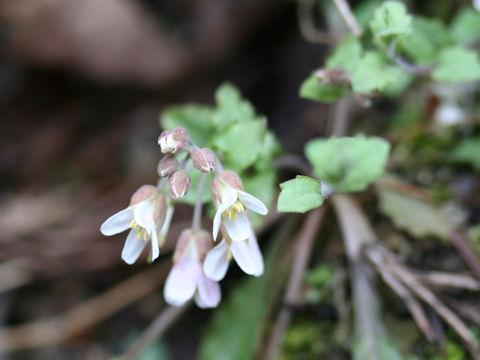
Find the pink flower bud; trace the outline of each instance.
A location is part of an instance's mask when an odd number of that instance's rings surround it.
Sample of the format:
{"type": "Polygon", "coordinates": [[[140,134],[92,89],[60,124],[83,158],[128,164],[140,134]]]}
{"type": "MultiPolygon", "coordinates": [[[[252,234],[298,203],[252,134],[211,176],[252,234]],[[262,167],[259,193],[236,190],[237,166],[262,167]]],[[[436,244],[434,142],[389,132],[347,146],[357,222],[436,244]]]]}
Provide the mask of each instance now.
{"type": "Polygon", "coordinates": [[[174,199],[179,199],[186,195],[190,188],[191,184],[191,180],[188,174],[185,171],[181,170],[175,172],[171,175],[169,179],[169,183],[170,193],[174,199]]]}
{"type": "Polygon", "coordinates": [[[179,165],[178,161],[174,155],[168,155],[164,157],[160,160],[160,161],[157,168],[157,172],[160,177],[164,177],[169,175],[173,173],[178,167],[179,165]]]}
{"type": "Polygon", "coordinates": [[[172,131],[166,131],[162,132],[158,139],[158,143],[160,146],[162,153],[170,154],[174,154],[179,152],[184,149],[187,145],[189,136],[188,132],[185,128],[181,127],[177,127],[172,131]]]}
{"type": "Polygon", "coordinates": [[[193,165],[196,169],[206,173],[210,172],[215,170],[215,158],[213,153],[210,149],[206,148],[197,148],[193,150],[192,155],[193,161],[193,165]]]}
{"type": "Polygon", "coordinates": [[[151,185],[142,185],[132,196],[130,202],[130,206],[132,206],[136,205],[141,202],[150,198],[153,198],[158,193],[158,189],[155,186],[151,185]]]}

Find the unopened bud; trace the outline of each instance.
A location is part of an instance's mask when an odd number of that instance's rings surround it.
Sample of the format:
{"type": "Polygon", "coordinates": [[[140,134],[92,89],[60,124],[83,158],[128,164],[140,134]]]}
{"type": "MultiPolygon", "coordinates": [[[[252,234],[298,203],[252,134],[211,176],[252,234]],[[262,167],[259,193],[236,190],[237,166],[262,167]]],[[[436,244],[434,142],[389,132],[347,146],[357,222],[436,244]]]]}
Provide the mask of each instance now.
{"type": "Polygon", "coordinates": [[[182,127],[178,127],[171,131],[166,131],[162,132],[158,139],[158,143],[160,146],[162,153],[173,154],[177,153],[182,150],[186,147],[188,143],[188,139],[189,135],[187,130],[182,127]]]}
{"type": "Polygon", "coordinates": [[[168,155],[164,157],[160,160],[160,161],[157,168],[157,172],[160,177],[164,177],[169,175],[171,174],[178,168],[179,164],[177,158],[173,155],[168,155]]]}
{"type": "Polygon", "coordinates": [[[141,202],[149,199],[154,197],[158,193],[158,189],[155,186],[151,185],[142,185],[132,196],[130,202],[130,206],[132,206],[136,205],[141,202]]]}
{"type": "Polygon", "coordinates": [[[186,195],[190,188],[191,184],[191,180],[188,174],[185,171],[181,170],[175,172],[171,175],[169,179],[169,183],[170,193],[174,199],[179,199],[186,195]]]}
{"type": "Polygon", "coordinates": [[[210,172],[215,170],[215,157],[213,153],[210,149],[206,148],[197,148],[193,150],[192,155],[193,161],[193,165],[196,169],[206,173],[210,172]]]}

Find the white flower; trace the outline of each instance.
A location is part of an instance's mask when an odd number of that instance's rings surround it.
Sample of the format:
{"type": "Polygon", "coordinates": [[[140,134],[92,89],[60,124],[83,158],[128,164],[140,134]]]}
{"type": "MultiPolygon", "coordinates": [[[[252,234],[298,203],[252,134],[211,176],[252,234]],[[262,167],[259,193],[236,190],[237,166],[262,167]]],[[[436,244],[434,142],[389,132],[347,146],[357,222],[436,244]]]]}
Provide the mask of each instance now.
{"type": "Polygon", "coordinates": [[[268,210],[262,201],[244,191],[242,183],[238,175],[232,171],[224,171],[217,177],[212,180],[212,193],[215,205],[217,209],[213,223],[213,238],[216,240],[221,224],[223,224],[230,238],[234,241],[242,241],[248,239],[251,233],[251,226],[244,208],[246,208],[262,215],[266,215],[268,210]]]}
{"type": "Polygon", "coordinates": [[[178,241],[174,256],[174,264],[167,278],[164,288],[164,296],[166,301],[173,306],[180,306],[184,304],[193,297],[198,306],[204,308],[216,307],[219,303],[221,298],[220,288],[218,283],[206,277],[202,270],[202,263],[208,250],[212,247],[212,241],[210,235],[204,231],[200,231],[194,232],[189,229],[185,229],[181,234],[178,241]]]}
{"type": "Polygon", "coordinates": [[[138,258],[149,241],[151,242],[151,258],[153,262],[159,255],[159,248],[164,242],[166,234],[168,230],[173,212],[173,207],[166,204],[166,199],[164,195],[160,193],[156,187],[151,185],[144,185],[137,190],[132,196],[129,206],[108,218],[101,226],[100,230],[104,235],[109,236],[120,233],[130,228],[121,256],[124,261],[128,264],[133,264],[138,258]]]}
{"type": "Polygon", "coordinates": [[[251,230],[249,239],[241,241],[233,241],[227,237],[223,239],[220,243],[208,252],[204,262],[203,268],[206,276],[213,280],[218,281],[224,278],[228,268],[230,260],[232,257],[243,271],[250,275],[259,276],[263,274],[264,268],[263,258],[253,231],[251,230]]]}

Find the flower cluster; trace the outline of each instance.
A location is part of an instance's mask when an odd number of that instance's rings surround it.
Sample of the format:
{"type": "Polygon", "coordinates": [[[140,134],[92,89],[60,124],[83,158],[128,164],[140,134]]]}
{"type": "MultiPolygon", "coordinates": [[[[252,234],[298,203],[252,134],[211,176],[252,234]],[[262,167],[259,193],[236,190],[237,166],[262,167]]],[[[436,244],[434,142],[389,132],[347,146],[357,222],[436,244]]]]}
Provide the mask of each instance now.
{"type": "Polygon", "coordinates": [[[158,185],[143,185],[132,196],[129,206],[108,218],[101,226],[100,230],[105,236],[115,235],[130,228],[121,256],[127,264],[132,264],[138,259],[149,242],[151,246],[149,259],[153,262],[159,257],[160,249],[165,242],[174,211],[174,202],[187,194],[191,186],[190,171],[202,171],[202,179],[199,185],[197,202],[193,218],[192,227],[184,230],[178,238],[173,257],[173,266],[167,278],[164,288],[164,298],[170,305],[179,306],[194,298],[198,306],[203,308],[216,307],[222,298],[218,282],[224,278],[232,258],[245,273],[256,276],[263,275],[263,260],[247,209],[266,216],[268,210],[260,200],[244,191],[241,179],[235,172],[223,169],[222,164],[212,150],[198,147],[190,138],[187,129],[179,127],[171,131],[165,131],[160,135],[158,143],[164,156],[158,164],[157,172],[160,177],[158,185]],[[216,172],[211,184],[212,199],[216,210],[211,234],[200,227],[205,175],[210,172],[216,172]],[[222,238],[215,246],[216,238],[222,238]],[[168,191],[163,190],[168,183],[168,191]]]}

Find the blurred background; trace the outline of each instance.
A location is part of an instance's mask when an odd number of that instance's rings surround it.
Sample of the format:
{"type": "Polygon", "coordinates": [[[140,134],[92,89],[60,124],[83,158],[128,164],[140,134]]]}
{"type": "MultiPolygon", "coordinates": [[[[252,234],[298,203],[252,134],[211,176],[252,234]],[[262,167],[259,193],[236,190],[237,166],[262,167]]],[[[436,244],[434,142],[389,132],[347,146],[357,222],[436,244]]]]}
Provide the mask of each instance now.
{"type": "MultiPolygon", "coordinates": [[[[0,0],[0,325],[14,330],[0,335],[1,352],[0,359],[106,359],[125,351],[163,307],[162,284],[169,268],[170,260],[151,266],[139,263],[129,267],[119,259],[125,236],[103,237],[98,227],[109,216],[127,205],[131,194],[142,184],[156,182],[156,164],[161,157],[157,142],[160,131],[158,118],[164,106],[187,102],[213,104],[214,90],[225,81],[231,81],[267,120],[287,151],[301,154],[305,142],[312,137],[325,134],[329,107],[298,98],[300,83],[318,66],[329,49],[328,45],[313,43],[302,37],[299,25],[298,5],[295,1],[261,0],[0,0]]],[[[191,308],[144,358],[192,359],[213,311],[191,308]]],[[[449,19],[449,10],[460,2],[409,1],[409,11],[449,19]]],[[[191,208],[179,206],[169,239],[173,241],[185,222],[190,221],[191,208]]],[[[225,298],[240,274],[236,268],[223,290],[225,298]]],[[[317,14],[316,22],[319,29],[327,29],[327,20],[317,14]]],[[[382,126],[382,119],[377,117],[367,127],[382,126]]],[[[163,259],[169,259],[168,247],[163,259]]],[[[347,358],[340,350],[338,358],[347,358]]],[[[355,6],[363,1],[351,1],[355,6]]]]}

